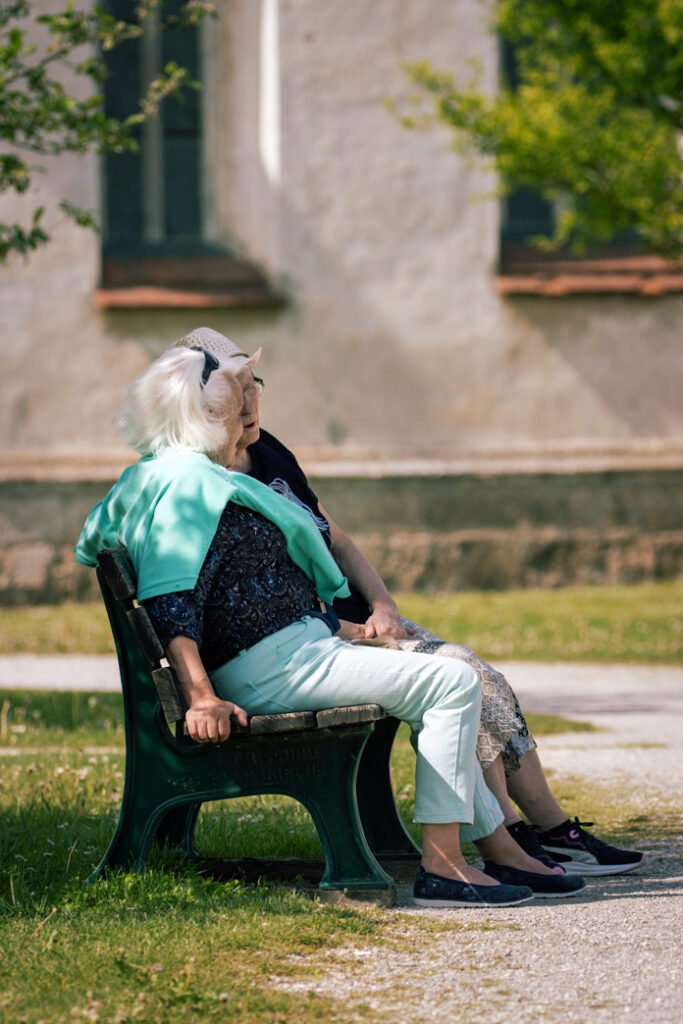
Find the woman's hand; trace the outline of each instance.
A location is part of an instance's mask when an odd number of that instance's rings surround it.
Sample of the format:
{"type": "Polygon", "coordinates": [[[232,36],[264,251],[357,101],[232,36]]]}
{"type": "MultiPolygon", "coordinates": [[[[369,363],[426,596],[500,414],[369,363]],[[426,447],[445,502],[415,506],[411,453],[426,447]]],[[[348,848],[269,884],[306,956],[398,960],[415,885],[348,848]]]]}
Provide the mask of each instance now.
{"type": "Polygon", "coordinates": [[[215,696],[204,696],[193,702],[186,712],[185,719],[188,735],[197,742],[219,744],[228,740],[231,732],[231,716],[234,715],[241,726],[246,726],[248,722],[247,714],[242,708],[231,702],[222,700],[215,696]]]}
{"type": "Polygon", "coordinates": [[[356,639],[361,639],[365,637],[364,625],[354,623],[347,620],[340,620],[340,628],[335,635],[340,638],[348,641],[356,639]]]}
{"type": "Polygon", "coordinates": [[[387,636],[397,639],[407,639],[412,634],[405,628],[397,607],[392,603],[379,603],[374,606],[371,616],[367,620],[363,627],[364,631],[362,635],[366,638],[370,638],[382,636],[387,636]]]}
{"type": "Polygon", "coordinates": [[[231,702],[220,699],[215,693],[200,656],[198,647],[195,641],[182,635],[174,638],[169,642],[166,652],[169,661],[175,671],[181,691],[188,708],[185,715],[185,722],[188,734],[193,740],[203,743],[209,742],[219,744],[224,742],[229,738],[231,731],[230,715],[235,715],[240,725],[246,726],[248,721],[246,712],[240,707],[231,702]]]}
{"type": "Polygon", "coordinates": [[[348,635],[343,631],[338,634],[345,639],[372,639],[382,636],[388,636],[394,639],[404,639],[414,634],[411,629],[407,630],[403,624],[397,607],[378,573],[356,546],[349,536],[335,522],[324,507],[320,504],[320,511],[328,521],[332,543],[332,553],[349,582],[355,586],[373,610],[365,625],[361,628],[362,632],[348,635]]]}

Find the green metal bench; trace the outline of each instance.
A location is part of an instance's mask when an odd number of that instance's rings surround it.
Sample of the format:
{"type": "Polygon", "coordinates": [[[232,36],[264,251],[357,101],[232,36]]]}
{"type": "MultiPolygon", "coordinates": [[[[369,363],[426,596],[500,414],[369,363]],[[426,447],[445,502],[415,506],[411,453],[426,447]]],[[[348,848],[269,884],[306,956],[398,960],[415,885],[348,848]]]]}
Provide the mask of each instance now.
{"type": "MultiPolygon", "coordinates": [[[[122,805],[116,831],[95,875],[101,875],[111,869],[143,869],[153,841],[165,843],[187,858],[199,859],[193,835],[202,802],[271,793],[291,796],[308,808],[317,829],[326,863],[317,892],[329,900],[347,897],[391,905],[395,897],[394,881],[379,864],[378,859],[414,861],[420,854],[398,816],[391,787],[389,757],[398,722],[374,704],[301,713],[251,716],[247,729],[236,727],[227,743],[220,745],[194,743],[184,734],[184,706],[180,691],[145,608],[136,602],[136,580],[130,559],[123,548],[99,552],[97,573],[117,649],[125,710],[126,768],[122,805]]],[[[258,873],[259,861],[251,865],[258,873]]]]}

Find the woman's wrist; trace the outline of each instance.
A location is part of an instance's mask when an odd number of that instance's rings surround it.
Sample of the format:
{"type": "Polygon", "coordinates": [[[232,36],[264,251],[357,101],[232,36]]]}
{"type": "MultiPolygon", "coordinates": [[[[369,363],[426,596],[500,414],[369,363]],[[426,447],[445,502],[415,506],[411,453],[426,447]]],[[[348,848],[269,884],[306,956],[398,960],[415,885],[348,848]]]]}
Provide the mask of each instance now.
{"type": "Polygon", "coordinates": [[[182,693],[189,710],[201,707],[208,707],[222,702],[216,694],[207,676],[205,679],[186,682],[179,680],[182,693]]]}
{"type": "Polygon", "coordinates": [[[190,675],[186,672],[180,671],[176,668],[176,673],[180,689],[189,709],[205,702],[215,701],[218,700],[212,685],[207,675],[203,674],[190,675]]]}
{"type": "Polygon", "coordinates": [[[217,704],[223,703],[219,697],[213,692],[194,692],[187,694],[188,708],[193,709],[211,706],[217,704]]]}

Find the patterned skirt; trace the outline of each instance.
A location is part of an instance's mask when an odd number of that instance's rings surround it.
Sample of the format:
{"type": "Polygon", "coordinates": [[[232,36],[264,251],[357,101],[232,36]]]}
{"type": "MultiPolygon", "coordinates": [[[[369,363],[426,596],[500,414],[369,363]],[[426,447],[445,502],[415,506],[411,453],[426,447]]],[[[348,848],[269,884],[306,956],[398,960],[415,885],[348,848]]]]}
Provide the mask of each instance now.
{"type": "Polygon", "coordinates": [[[515,693],[503,675],[481,659],[470,649],[460,644],[443,641],[428,630],[405,618],[403,624],[415,633],[411,638],[397,641],[401,649],[418,653],[425,653],[462,660],[476,670],[482,680],[483,694],[480,729],[478,739],[477,755],[483,771],[487,770],[498,756],[502,755],[506,777],[513,774],[519,769],[521,757],[537,745],[530,732],[515,693]]]}

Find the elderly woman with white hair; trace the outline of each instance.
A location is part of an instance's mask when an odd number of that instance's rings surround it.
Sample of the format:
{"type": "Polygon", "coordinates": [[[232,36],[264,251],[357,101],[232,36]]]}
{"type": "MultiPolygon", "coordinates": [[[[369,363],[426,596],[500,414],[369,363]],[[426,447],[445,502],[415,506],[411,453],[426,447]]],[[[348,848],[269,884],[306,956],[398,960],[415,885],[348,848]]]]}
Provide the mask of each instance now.
{"type": "Polygon", "coordinates": [[[231,714],[244,724],[247,715],[315,709],[371,702],[412,726],[417,755],[415,819],[423,825],[423,855],[414,890],[416,903],[428,906],[509,906],[541,896],[569,896],[584,886],[582,880],[559,875],[521,850],[503,827],[499,806],[484,782],[475,756],[482,689],[478,674],[462,661],[355,645],[335,636],[340,624],[328,604],[348,592],[347,582],[306,512],[254,479],[231,471],[240,444],[242,391],[236,375],[254,365],[246,356],[226,360],[199,347],[174,347],[159,358],[129,386],[120,419],[124,434],[141,455],[89,515],[76,548],[77,560],[93,566],[98,549],[118,544],[127,548],[138,575],[138,597],[146,605],[177,674],[188,708],[186,719],[189,734],[199,742],[228,742],[231,714]],[[479,844],[485,859],[484,872],[466,863],[460,849],[460,831],[479,844]]]}

